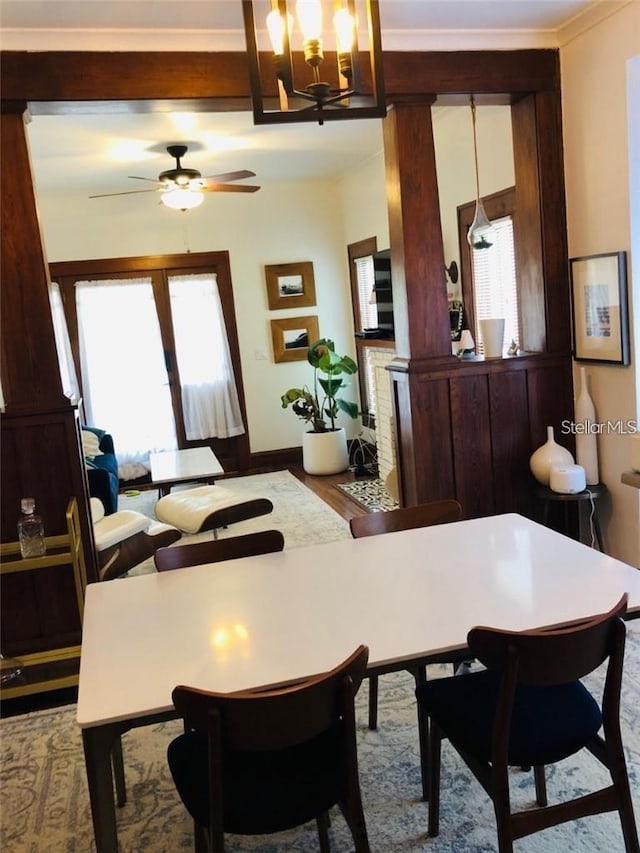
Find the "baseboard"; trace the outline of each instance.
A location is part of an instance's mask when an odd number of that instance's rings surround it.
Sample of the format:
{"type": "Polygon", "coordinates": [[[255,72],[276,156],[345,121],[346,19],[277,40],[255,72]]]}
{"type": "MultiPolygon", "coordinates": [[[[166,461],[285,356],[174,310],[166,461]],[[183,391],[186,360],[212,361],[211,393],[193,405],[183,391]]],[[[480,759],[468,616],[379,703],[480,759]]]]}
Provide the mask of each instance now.
{"type": "Polygon", "coordinates": [[[250,466],[252,473],[259,473],[263,471],[283,469],[292,466],[301,466],[302,462],[302,447],[293,447],[252,453],[250,459],[250,466]]]}

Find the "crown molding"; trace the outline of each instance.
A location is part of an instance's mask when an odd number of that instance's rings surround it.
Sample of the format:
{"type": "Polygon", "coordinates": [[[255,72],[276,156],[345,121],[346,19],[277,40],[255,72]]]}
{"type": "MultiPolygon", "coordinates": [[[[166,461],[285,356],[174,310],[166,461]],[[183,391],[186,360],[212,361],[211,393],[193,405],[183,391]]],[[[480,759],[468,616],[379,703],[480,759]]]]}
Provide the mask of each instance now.
{"type": "Polygon", "coordinates": [[[634,2],[640,2],[640,0],[600,0],[588,7],[567,22],[557,30],[558,40],[558,46],[562,47],[590,29],[596,26],[610,16],[616,14],[622,9],[634,2]]]}

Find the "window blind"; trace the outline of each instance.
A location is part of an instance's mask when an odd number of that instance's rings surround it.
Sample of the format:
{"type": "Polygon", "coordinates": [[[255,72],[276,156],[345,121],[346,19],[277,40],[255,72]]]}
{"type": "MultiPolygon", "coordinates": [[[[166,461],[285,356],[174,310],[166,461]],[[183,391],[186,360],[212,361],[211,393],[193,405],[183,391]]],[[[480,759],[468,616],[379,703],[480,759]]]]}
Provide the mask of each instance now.
{"type": "Polygon", "coordinates": [[[377,307],[374,294],[375,276],[373,260],[372,254],[367,256],[359,257],[355,259],[356,270],[358,289],[358,312],[360,323],[360,329],[371,328],[376,328],[378,324],[377,307]]]}
{"type": "Polygon", "coordinates": [[[480,336],[478,320],[501,316],[505,318],[505,342],[507,346],[514,340],[519,343],[520,337],[518,295],[516,283],[513,226],[513,220],[511,215],[490,221],[496,233],[492,248],[472,251],[472,264],[473,272],[476,328],[475,332],[476,350],[479,354],[484,352],[484,346],[480,336]]]}

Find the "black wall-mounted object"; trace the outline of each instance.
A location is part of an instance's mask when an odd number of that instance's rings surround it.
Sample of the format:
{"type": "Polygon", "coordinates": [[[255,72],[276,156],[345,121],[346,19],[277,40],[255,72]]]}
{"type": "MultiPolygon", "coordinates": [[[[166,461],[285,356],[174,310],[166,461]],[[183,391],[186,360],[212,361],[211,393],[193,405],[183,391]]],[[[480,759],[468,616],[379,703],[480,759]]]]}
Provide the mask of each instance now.
{"type": "Polygon", "coordinates": [[[394,338],[393,297],[391,271],[390,249],[374,253],[373,259],[375,279],[374,290],[376,300],[378,321],[378,328],[385,333],[385,337],[394,338]]]}

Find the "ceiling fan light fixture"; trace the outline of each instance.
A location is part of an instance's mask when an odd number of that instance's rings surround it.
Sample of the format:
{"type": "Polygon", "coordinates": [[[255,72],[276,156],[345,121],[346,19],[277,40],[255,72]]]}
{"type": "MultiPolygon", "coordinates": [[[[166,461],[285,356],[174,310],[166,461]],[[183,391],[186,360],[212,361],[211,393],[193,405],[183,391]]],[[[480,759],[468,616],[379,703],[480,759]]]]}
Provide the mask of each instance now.
{"type": "Polygon", "coordinates": [[[187,187],[176,187],[162,193],[161,200],[163,204],[172,209],[184,211],[192,209],[202,204],[204,197],[203,192],[195,191],[187,187]]]}
{"type": "Polygon", "coordinates": [[[266,25],[271,35],[273,52],[270,65],[258,47],[258,33],[252,0],[242,0],[254,125],[315,121],[321,125],[327,120],[385,117],[386,109],[382,64],[381,32],[378,0],[358,0],[366,8],[368,43],[365,50],[359,49],[356,7],[356,0],[332,0],[336,12],[333,21],[335,31],[326,39],[322,12],[328,0],[298,0],[296,8],[299,30],[289,9],[293,0],[271,0],[271,8],[266,21],[259,21],[260,30],[266,25]],[[371,90],[366,92],[362,86],[361,64],[365,59],[365,51],[369,55],[371,90]],[[295,82],[294,71],[300,77],[304,66],[309,73],[304,83],[295,82]],[[335,71],[329,71],[329,56],[335,57],[335,71]],[[332,51],[325,50],[324,44],[336,45],[332,51]],[[320,78],[321,68],[326,69],[325,79],[320,78]],[[274,75],[278,93],[273,92],[274,75]],[[296,41],[296,49],[292,49],[292,41],[296,41]]]}

